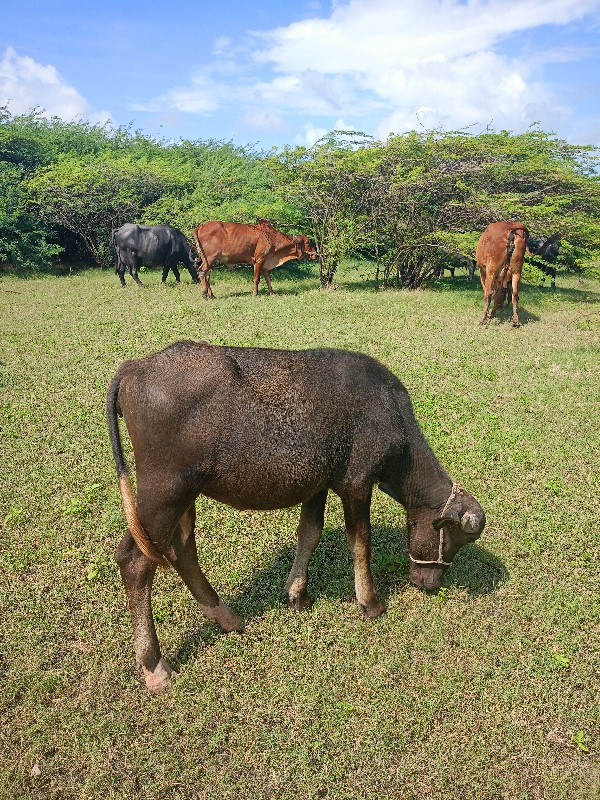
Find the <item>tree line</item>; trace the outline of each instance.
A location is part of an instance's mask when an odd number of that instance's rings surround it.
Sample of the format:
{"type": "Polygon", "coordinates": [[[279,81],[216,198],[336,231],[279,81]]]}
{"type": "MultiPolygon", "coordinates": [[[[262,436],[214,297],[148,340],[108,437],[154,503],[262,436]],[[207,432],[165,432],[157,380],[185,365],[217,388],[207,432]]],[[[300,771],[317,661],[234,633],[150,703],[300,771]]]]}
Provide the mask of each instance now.
{"type": "Polygon", "coordinates": [[[173,142],[154,139],[134,130],[44,118],[38,110],[17,117],[0,107],[0,266],[22,273],[50,269],[58,258],[65,264],[114,266],[109,232],[129,220],[149,224],[170,223],[190,237],[194,226],[211,219],[250,223],[265,217],[284,232],[308,234],[317,244],[322,288],[334,287],[336,273],[343,260],[354,255],[368,259],[372,280],[377,287],[396,285],[414,289],[429,280],[455,253],[473,257],[478,236],[490,221],[519,218],[536,235],[561,233],[561,266],[600,275],[600,220],[599,149],[589,145],[573,145],[535,126],[523,133],[426,130],[391,136],[382,142],[358,132],[334,131],[311,147],[287,147],[266,152],[224,141],[206,140],[173,142]]]}

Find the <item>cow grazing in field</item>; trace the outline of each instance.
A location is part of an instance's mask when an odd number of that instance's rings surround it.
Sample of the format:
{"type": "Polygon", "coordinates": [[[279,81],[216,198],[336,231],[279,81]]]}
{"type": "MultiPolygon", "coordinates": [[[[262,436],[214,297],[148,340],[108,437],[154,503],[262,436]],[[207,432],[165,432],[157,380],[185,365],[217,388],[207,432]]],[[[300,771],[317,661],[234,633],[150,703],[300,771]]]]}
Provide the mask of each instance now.
{"type": "Polygon", "coordinates": [[[513,327],[519,327],[518,308],[518,291],[520,283],[525,252],[532,254],[528,246],[529,230],[519,221],[501,221],[490,223],[479,239],[476,252],[476,261],[479,267],[481,283],[484,296],[484,308],[481,325],[494,316],[501,304],[509,283],[512,289],[513,327]],[[494,304],[490,314],[488,310],[493,296],[494,304]]]}
{"type": "Polygon", "coordinates": [[[112,238],[115,254],[115,271],[119,276],[122,287],[126,286],[124,275],[126,268],[139,286],[143,286],[138,274],[139,266],[163,266],[162,283],[165,283],[169,270],[173,271],[177,283],[181,282],[177,265],[182,262],[190,273],[194,283],[199,283],[194,254],[183,233],[176,228],[165,224],[150,226],[133,223],[126,223],[119,228],[112,231],[112,238]]]}
{"type": "Polygon", "coordinates": [[[162,657],[152,617],[151,590],[157,565],[174,567],[207,616],[227,631],[242,628],[242,620],[223,604],[198,565],[194,534],[196,497],[201,494],[238,509],[267,510],[301,505],[296,556],[286,584],[287,604],[299,611],[310,605],[307,593],[308,563],[322,533],[327,495],[330,489],[342,499],[348,541],[354,562],[356,598],[366,617],[375,618],[385,610],[377,596],[370,569],[371,543],[370,506],[375,484],[406,508],[411,580],[416,586],[435,592],[459,547],[478,538],[485,524],[485,512],[470,493],[453,482],[430,449],[416,421],[406,388],[387,368],[364,354],[328,349],[293,351],[218,346],[188,341],[175,344],[158,353],[122,364],[110,385],[107,398],[108,425],[128,528],[115,554],[123,579],[132,621],[136,657],[150,691],[161,691],[170,687],[171,669],[162,657]],[[117,414],[123,416],[134,449],[137,481],[137,506],[123,457],[117,414]]]}
{"type": "Polygon", "coordinates": [[[246,264],[254,266],[253,293],[256,297],[261,274],[265,277],[269,293],[273,294],[270,274],[271,270],[291,260],[316,260],[318,256],[317,251],[306,235],[290,236],[275,230],[269,222],[263,219],[257,224],[249,225],[230,222],[210,221],[198,226],[193,232],[200,263],[200,278],[202,286],[202,293],[205,298],[214,296],[210,284],[210,272],[214,263],[219,262],[231,268],[237,264],[246,264]]]}

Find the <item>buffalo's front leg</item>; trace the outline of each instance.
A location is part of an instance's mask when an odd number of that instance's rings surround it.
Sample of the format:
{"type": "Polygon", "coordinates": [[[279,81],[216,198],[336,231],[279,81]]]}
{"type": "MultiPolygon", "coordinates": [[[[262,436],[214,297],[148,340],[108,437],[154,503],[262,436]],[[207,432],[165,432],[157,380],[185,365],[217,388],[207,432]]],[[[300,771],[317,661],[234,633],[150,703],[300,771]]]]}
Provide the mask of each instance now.
{"type": "Polygon", "coordinates": [[[204,615],[210,620],[218,623],[224,631],[243,630],[243,620],[231,611],[220,599],[217,593],[207,579],[199,566],[196,547],[194,530],[195,520],[195,506],[183,514],[167,551],[167,556],[198,603],[204,615]]]}
{"type": "Polygon", "coordinates": [[[128,530],[118,547],[115,556],[125,588],[132,624],[136,663],[143,672],[147,688],[152,692],[159,693],[170,689],[172,671],[170,666],[161,656],[159,644],[152,616],[151,597],[152,585],[157,565],[141,553],[128,530]]]}
{"type": "Polygon", "coordinates": [[[370,513],[371,491],[368,495],[362,498],[351,497],[342,499],[348,543],[353,557],[355,577],[355,592],[359,606],[367,618],[375,618],[385,611],[383,604],[378,600],[372,577],[370,564],[371,554],[371,536],[370,513]]]}
{"type": "Polygon", "coordinates": [[[328,491],[324,490],[303,503],[301,507],[300,519],[297,531],[298,542],[295,559],[286,584],[285,593],[285,598],[289,607],[297,611],[303,610],[311,604],[307,594],[308,570],[308,564],[311,557],[318,544],[323,530],[325,505],[328,491]]]}

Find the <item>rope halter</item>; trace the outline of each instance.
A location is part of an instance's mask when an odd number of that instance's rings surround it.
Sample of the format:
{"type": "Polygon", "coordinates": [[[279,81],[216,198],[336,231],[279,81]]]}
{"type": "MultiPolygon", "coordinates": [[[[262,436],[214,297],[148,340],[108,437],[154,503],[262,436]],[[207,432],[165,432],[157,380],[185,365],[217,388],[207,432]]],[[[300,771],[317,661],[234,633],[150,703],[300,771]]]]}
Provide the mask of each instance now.
{"type": "MultiPolygon", "coordinates": [[[[435,560],[423,560],[414,558],[409,551],[409,558],[414,564],[448,566],[452,563],[443,560],[443,552],[445,532],[444,526],[441,526],[439,532],[438,558],[435,560]]],[[[439,516],[443,518],[449,506],[461,489],[460,485],[455,482],[452,486],[451,492],[439,516]]]]}

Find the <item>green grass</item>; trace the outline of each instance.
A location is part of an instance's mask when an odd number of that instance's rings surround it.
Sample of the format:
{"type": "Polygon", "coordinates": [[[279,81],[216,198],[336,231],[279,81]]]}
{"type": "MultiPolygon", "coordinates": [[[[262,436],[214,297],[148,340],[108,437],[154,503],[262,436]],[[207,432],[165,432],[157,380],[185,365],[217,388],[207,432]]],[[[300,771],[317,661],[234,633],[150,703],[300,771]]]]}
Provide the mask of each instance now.
{"type": "Polygon", "coordinates": [[[599,478],[600,284],[559,275],[557,290],[522,286],[523,327],[513,331],[508,313],[482,329],[480,285],[447,278],[426,292],[375,292],[363,286],[360,268],[343,271],[338,292],[320,293],[315,273],[283,268],[274,273],[275,296],[252,299],[249,271],[214,273],[215,302],[205,302],[185,274],[182,285],[161,288],[159,272],[144,273],[149,288],[121,290],[114,274],[92,270],[75,276],[0,280],[2,347],[0,365],[3,468],[0,495],[0,798],[156,798],[161,800],[422,798],[490,800],[577,800],[596,796],[598,777],[599,478]],[[105,388],[121,360],[146,354],[184,337],[237,345],[300,348],[330,345],[365,351],[389,365],[410,390],[417,416],[433,448],[453,477],[471,490],[487,510],[488,524],[480,541],[459,553],[438,596],[428,596],[409,586],[404,512],[379,491],[373,503],[375,581],[389,612],[375,623],[362,620],[353,598],[353,580],[340,503],[333,496],[328,503],[324,536],[311,564],[311,610],[294,616],[279,601],[292,560],[298,509],[245,514],[200,498],[198,505],[199,561],[222,596],[248,623],[244,634],[223,635],[200,615],[190,594],[172,573],[157,576],[153,609],[164,654],[180,674],[172,693],[158,698],[146,692],[135,673],[129,620],[118,570],[111,558],[124,526],[104,417],[105,388]]]}

